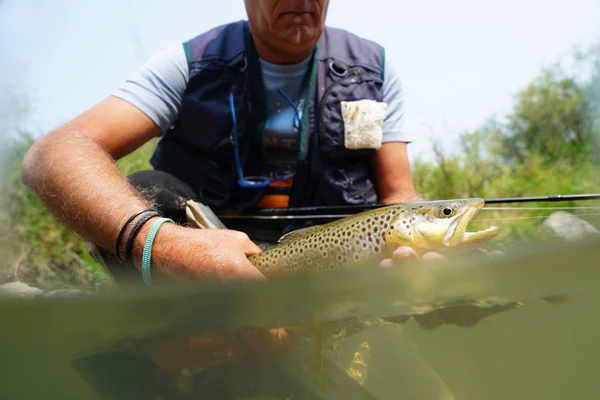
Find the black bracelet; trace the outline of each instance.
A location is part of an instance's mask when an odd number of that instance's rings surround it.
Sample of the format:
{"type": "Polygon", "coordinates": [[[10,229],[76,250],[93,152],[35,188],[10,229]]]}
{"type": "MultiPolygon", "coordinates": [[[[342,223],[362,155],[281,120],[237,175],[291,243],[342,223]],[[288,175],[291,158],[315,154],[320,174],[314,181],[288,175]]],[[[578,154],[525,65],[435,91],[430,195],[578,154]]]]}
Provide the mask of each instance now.
{"type": "Polygon", "coordinates": [[[118,259],[122,262],[124,261],[120,256],[120,243],[124,234],[124,233],[131,222],[138,216],[143,213],[148,212],[155,211],[155,210],[151,208],[146,208],[148,209],[143,209],[137,212],[130,216],[126,222],[125,222],[120,231],[116,240],[115,249],[115,253],[118,259]]]}
{"type": "Polygon", "coordinates": [[[126,264],[133,267],[132,258],[133,243],[135,238],[141,229],[144,224],[149,220],[154,217],[160,217],[161,213],[155,211],[146,215],[138,220],[134,226],[129,234],[126,244],[125,250],[126,264]]]}

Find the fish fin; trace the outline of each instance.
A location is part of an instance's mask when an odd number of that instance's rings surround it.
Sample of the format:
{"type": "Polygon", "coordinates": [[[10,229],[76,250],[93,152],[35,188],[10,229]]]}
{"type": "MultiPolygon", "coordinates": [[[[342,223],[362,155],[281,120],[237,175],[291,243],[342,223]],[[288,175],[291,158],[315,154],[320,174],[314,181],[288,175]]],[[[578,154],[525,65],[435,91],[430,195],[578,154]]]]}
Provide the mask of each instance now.
{"type": "Polygon", "coordinates": [[[317,373],[319,380],[319,384],[321,391],[324,391],[323,363],[324,334],[322,330],[318,330],[313,333],[312,342],[312,346],[313,352],[317,365],[317,373]]]}
{"type": "Polygon", "coordinates": [[[297,229],[287,233],[282,236],[278,239],[278,243],[285,243],[292,240],[296,239],[308,233],[318,227],[320,226],[318,225],[314,225],[309,227],[297,229]]]}
{"type": "Polygon", "coordinates": [[[310,338],[310,343],[315,359],[317,369],[317,373],[321,390],[324,391],[323,362],[323,356],[325,344],[325,338],[326,334],[324,328],[316,325],[304,325],[302,326],[288,326],[287,329],[300,333],[308,334],[310,338]]]}

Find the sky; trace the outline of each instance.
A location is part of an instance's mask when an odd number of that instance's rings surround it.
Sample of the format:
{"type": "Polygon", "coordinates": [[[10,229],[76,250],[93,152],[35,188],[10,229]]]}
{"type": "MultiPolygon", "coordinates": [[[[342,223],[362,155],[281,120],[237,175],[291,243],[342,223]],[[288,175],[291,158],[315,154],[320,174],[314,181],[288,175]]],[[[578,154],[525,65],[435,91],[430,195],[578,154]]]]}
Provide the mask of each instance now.
{"type": "MultiPolygon", "coordinates": [[[[475,129],[493,115],[502,116],[510,111],[518,91],[533,80],[543,68],[569,53],[576,46],[585,46],[600,39],[600,0],[477,0],[424,0],[420,1],[376,0],[331,0],[328,18],[329,25],[346,29],[382,44],[400,71],[405,97],[405,126],[416,139],[409,149],[411,159],[431,159],[431,142],[438,142],[445,148],[450,148],[459,133],[475,129]]],[[[0,0],[0,123],[18,123],[40,136],[106,97],[151,54],[173,43],[180,43],[216,25],[245,18],[243,0],[200,1],[196,0],[85,0],[0,0]],[[15,115],[21,115],[23,120],[16,121],[15,115]]],[[[0,125],[1,135],[9,132],[0,125]]]]}

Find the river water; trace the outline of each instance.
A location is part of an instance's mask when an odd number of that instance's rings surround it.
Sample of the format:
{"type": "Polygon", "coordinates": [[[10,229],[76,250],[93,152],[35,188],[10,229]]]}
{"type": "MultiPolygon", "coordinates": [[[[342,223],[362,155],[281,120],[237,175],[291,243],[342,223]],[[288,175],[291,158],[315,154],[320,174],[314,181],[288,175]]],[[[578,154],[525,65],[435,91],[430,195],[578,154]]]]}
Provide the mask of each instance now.
{"type": "Polygon", "coordinates": [[[529,247],[497,260],[465,257],[446,265],[383,271],[372,269],[290,277],[268,282],[149,290],[125,290],[87,297],[0,301],[0,400],[27,399],[447,399],[467,400],[544,399],[600,399],[596,375],[600,368],[600,290],[600,242],[592,241],[569,245],[555,243],[529,247]],[[321,387],[308,343],[303,342],[287,355],[258,371],[235,366],[207,369],[194,376],[174,377],[164,372],[136,350],[139,343],[161,337],[213,335],[248,328],[264,328],[357,319],[363,322],[399,315],[417,315],[404,323],[382,324],[341,339],[336,352],[326,353],[321,387]]]}

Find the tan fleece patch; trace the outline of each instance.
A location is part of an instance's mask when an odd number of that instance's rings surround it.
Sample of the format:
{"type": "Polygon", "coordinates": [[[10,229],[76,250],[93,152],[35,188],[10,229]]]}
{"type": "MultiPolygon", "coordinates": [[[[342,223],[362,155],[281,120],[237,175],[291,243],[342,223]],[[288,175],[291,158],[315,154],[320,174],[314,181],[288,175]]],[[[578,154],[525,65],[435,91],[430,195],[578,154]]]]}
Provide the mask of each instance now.
{"type": "Polygon", "coordinates": [[[344,101],[341,102],[341,108],[344,125],[345,147],[349,149],[379,149],[382,144],[382,128],[386,115],[387,103],[366,99],[348,102],[344,101]]]}

